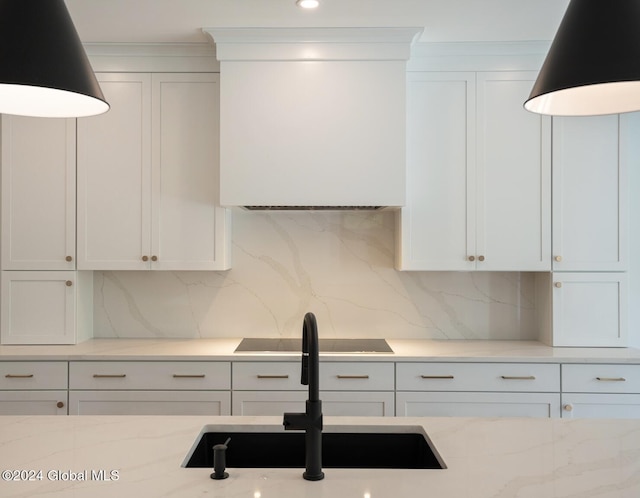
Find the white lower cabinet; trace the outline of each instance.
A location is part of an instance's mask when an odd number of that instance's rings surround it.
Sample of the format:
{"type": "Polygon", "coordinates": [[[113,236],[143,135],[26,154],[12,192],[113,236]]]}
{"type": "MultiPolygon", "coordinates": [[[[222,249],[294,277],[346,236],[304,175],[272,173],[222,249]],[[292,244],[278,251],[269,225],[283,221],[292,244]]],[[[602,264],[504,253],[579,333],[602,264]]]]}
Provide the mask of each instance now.
{"type": "Polygon", "coordinates": [[[69,415],[230,415],[230,392],[194,391],[69,391],[69,415]]]}
{"type": "Polygon", "coordinates": [[[230,362],[150,361],[72,361],[69,365],[69,415],[229,415],[231,402],[230,385],[230,362]]]}
{"type": "Polygon", "coordinates": [[[572,364],[562,366],[562,418],[640,418],[640,365],[600,364],[572,364]]]}
{"type": "Polygon", "coordinates": [[[6,361],[8,362],[0,362],[0,415],[67,415],[67,362],[6,361]]]}
{"type": "Polygon", "coordinates": [[[527,417],[558,418],[560,411],[560,393],[496,393],[474,392],[398,392],[396,396],[396,407],[398,416],[409,416],[413,417],[426,416],[494,417],[527,417]]]}
{"type": "MultiPolygon", "coordinates": [[[[395,415],[394,390],[394,363],[352,362],[322,362],[320,368],[320,395],[324,415],[359,416],[391,416],[395,415]]],[[[300,362],[233,362],[233,390],[232,411],[233,415],[281,415],[285,412],[302,412],[305,408],[304,403],[308,397],[307,386],[300,384],[300,362]]]]}
{"type": "Polygon", "coordinates": [[[640,394],[591,394],[563,393],[562,398],[562,418],[611,418],[634,419],[640,418],[640,394]]]}
{"type": "MultiPolygon", "coordinates": [[[[327,416],[395,416],[394,392],[349,392],[321,391],[320,396],[323,414],[327,416]]],[[[308,398],[308,391],[233,391],[232,415],[254,416],[282,415],[286,412],[305,412],[305,402],[308,398]]]]}
{"type": "Polygon", "coordinates": [[[60,391],[0,391],[0,415],[67,415],[67,390],[60,391]]]}
{"type": "Polygon", "coordinates": [[[559,365],[550,364],[504,363],[457,363],[436,362],[432,363],[398,363],[396,369],[397,382],[396,403],[396,415],[401,416],[498,416],[543,417],[555,418],[560,416],[560,394],[559,365]]]}

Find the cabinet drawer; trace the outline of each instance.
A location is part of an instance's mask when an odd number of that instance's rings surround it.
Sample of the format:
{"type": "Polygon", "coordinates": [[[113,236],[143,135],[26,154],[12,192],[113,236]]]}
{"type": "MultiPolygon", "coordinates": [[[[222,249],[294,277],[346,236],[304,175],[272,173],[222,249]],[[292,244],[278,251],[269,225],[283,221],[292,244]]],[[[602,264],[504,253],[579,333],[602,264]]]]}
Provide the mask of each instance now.
{"type": "Polygon", "coordinates": [[[332,363],[322,363],[320,369],[320,390],[343,391],[393,391],[395,387],[394,370],[394,365],[391,363],[330,362],[332,363]]]}
{"type": "Polygon", "coordinates": [[[230,362],[113,362],[109,361],[95,362],[70,362],[69,371],[69,389],[114,390],[142,389],[181,390],[221,390],[230,388],[230,362]]]}
{"type": "Polygon", "coordinates": [[[563,392],[588,393],[640,393],[640,365],[623,365],[605,364],[599,365],[591,364],[587,365],[579,364],[572,364],[570,365],[562,365],[562,388],[563,392]]]}
{"type": "Polygon", "coordinates": [[[477,363],[398,363],[397,368],[397,390],[402,391],[475,391],[498,392],[558,392],[560,387],[560,374],[559,365],[551,364],[477,363]]]}
{"type": "Polygon", "coordinates": [[[67,362],[0,362],[0,390],[42,390],[67,389],[67,362]]]}
{"type": "Polygon", "coordinates": [[[254,390],[258,391],[267,390],[291,391],[300,390],[305,390],[308,388],[301,384],[301,364],[299,360],[295,362],[234,362],[232,367],[233,377],[233,390],[254,390]]]}
{"type": "Polygon", "coordinates": [[[230,392],[218,391],[164,391],[160,390],[148,391],[130,391],[119,390],[115,391],[70,391],[69,396],[69,415],[215,415],[230,415],[230,392]]]}

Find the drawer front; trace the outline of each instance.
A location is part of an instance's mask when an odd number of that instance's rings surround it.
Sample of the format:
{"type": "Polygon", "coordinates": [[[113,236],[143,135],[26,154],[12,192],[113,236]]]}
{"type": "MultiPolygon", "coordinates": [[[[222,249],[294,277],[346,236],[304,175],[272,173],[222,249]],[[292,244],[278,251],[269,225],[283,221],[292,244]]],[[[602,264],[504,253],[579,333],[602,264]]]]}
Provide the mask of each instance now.
{"type": "Polygon", "coordinates": [[[498,392],[559,392],[560,386],[560,372],[559,365],[553,364],[479,363],[398,363],[396,367],[397,379],[397,390],[402,391],[475,391],[498,392]]]}
{"type": "Polygon", "coordinates": [[[69,383],[70,389],[104,390],[136,390],[140,389],[151,390],[221,390],[230,389],[230,362],[116,362],[106,361],[92,362],[70,362],[69,369],[69,383]]]}
{"type": "Polygon", "coordinates": [[[459,392],[401,392],[396,395],[397,416],[421,417],[428,416],[449,417],[453,416],[466,417],[525,417],[556,418],[560,417],[560,393],[552,393],[459,392]]]}
{"type": "Polygon", "coordinates": [[[331,363],[321,363],[320,370],[320,389],[334,391],[393,391],[395,387],[394,370],[394,365],[391,363],[329,362],[331,363]]]}
{"type": "Polygon", "coordinates": [[[11,361],[7,362],[0,362],[0,390],[42,390],[67,389],[67,362],[16,362],[11,361]]]}
{"type": "Polygon", "coordinates": [[[583,364],[570,364],[566,365],[562,365],[562,392],[589,393],[640,393],[640,365],[591,364],[587,365],[583,364]]]}
{"type": "Polygon", "coordinates": [[[207,415],[211,416],[230,415],[230,392],[218,391],[163,391],[159,390],[149,391],[70,391],[69,396],[69,415],[207,415]]]}
{"type": "Polygon", "coordinates": [[[260,391],[264,390],[277,391],[288,391],[305,390],[308,388],[301,384],[301,361],[294,362],[234,362],[232,368],[234,390],[251,390],[260,391]]]}

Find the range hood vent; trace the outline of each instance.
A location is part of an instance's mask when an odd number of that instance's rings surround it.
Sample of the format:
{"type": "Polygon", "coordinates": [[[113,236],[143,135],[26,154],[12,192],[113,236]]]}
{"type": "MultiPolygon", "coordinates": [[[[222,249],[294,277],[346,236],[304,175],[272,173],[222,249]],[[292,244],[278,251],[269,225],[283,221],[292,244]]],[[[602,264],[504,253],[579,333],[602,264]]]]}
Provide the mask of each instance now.
{"type": "Polygon", "coordinates": [[[216,53],[220,63],[220,203],[224,206],[238,206],[250,209],[364,209],[404,206],[406,196],[405,133],[406,111],[406,66],[412,42],[421,32],[422,28],[205,28],[216,44],[216,53]]]}

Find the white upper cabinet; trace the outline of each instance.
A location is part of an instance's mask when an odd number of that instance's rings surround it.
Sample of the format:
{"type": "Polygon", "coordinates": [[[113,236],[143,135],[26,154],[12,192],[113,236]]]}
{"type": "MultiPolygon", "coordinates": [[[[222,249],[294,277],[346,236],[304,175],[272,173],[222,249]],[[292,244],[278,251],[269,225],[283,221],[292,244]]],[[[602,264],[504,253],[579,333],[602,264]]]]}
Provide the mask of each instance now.
{"type": "Polygon", "coordinates": [[[475,153],[475,74],[462,72],[442,73],[421,72],[408,74],[407,105],[407,206],[401,209],[398,224],[400,244],[396,251],[397,267],[403,270],[469,270],[475,268],[475,263],[468,261],[467,254],[475,254],[475,153]]]}
{"type": "Polygon", "coordinates": [[[149,263],[142,260],[143,256],[150,257],[151,163],[151,74],[97,74],[104,96],[111,105],[109,112],[98,116],[78,119],[78,269],[131,270],[148,269],[149,263]]]}
{"type": "Polygon", "coordinates": [[[152,81],[152,104],[154,117],[152,127],[152,225],[151,254],[159,257],[151,268],[171,270],[215,270],[228,269],[230,256],[229,211],[219,207],[219,94],[218,74],[154,74],[152,81]]]}
{"type": "Polygon", "coordinates": [[[76,142],[75,119],[50,119],[3,115],[2,120],[2,270],[75,270],[75,218],[76,142]]]}
{"type": "Polygon", "coordinates": [[[229,268],[229,213],[218,206],[219,87],[217,74],[100,74],[99,79],[104,93],[112,108],[102,116],[78,119],[78,269],[125,270],[155,269],[170,270],[220,270],[229,268]]]}
{"type": "Polygon", "coordinates": [[[553,119],[553,271],[625,271],[627,266],[627,168],[628,158],[627,149],[631,140],[628,122],[630,115],[609,115],[592,117],[562,117],[553,119]]]}
{"type": "Polygon", "coordinates": [[[535,79],[534,72],[441,72],[437,73],[410,73],[408,87],[408,125],[407,154],[408,158],[407,207],[401,210],[397,268],[405,270],[545,271],[550,269],[550,159],[550,119],[524,111],[522,105],[535,79]]]}

